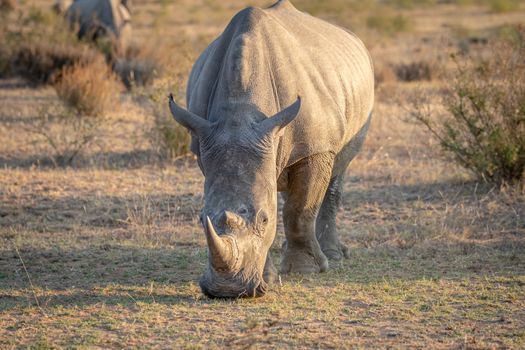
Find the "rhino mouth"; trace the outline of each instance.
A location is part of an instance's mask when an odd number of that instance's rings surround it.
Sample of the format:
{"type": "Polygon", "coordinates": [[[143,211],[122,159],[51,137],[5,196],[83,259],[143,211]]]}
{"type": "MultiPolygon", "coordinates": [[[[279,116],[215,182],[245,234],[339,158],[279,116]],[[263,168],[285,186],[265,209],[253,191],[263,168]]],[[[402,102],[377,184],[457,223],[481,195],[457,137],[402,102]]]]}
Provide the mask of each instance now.
{"type": "Polygon", "coordinates": [[[247,280],[241,277],[229,277],[220,275],[210,271],[209,271],[201,277],[199,284],[203,294],[210,298],[252,298],[261,297],[265,295],[268,289],[265,281],[261,278],[251,278],[247,280]]]}

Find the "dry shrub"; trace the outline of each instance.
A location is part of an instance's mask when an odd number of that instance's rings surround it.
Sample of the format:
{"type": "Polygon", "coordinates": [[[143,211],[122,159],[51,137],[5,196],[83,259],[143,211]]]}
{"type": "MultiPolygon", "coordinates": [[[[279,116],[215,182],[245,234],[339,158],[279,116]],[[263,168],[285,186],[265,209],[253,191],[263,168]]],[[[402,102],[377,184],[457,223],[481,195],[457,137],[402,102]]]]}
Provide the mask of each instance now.
{"type": "Polygon", "coordinates": [[[0,0],[0,13],[7,13],[13,11],[15,8],[16,10],[16,0],[0,0]]]}
{"type": "MultiPolygon", "coordinates": [[[[166,92],[168,89],[160,89],[150,96],[152,104],[153,125],[147,134],[151,144],[162,159],[168,160],[172,160],[178,157],[186,155],[190,152],[191,137],[187,130],[179,124],[174,121],[168,107],[168,100],[166,92]]],[[[179,92],[179,101],[183,94],[179,92]]]]}
{"type": "Polygon", "coordinates": [[[520,0],[448,0],[448,2],[457,3],[463,6],[467,5],[471,5],[486,6],[491,12],[498,13],[502,13],[517,10],[519,7],[520,0]]]}
{"type": "Polygon", "coordinates": [[[432,80],[433,74],[431,66],[428,62],[422,61],[413,62],[400,64],[395,66],[395,73],[399,81],[403,81],[407,82],[416,81],[426,80],[428,81],[432,80]]]}
{"type": "Polygon", "coordinates": [[[519,0],[487,0],[488,5],[491,11],[497,13],[501,13],[513,11],[519,8],[519,0]]]}
{"type": "Polygon", "coordinates": [[[401,8],[410,9],[423,6],[432,6],[437,4],[439,0],[386,0],[385,3],[396,7],[401,8]]]}
{"type": "Polygon", "coordinates": [[[115,105],[119,100],[118,93],[121,89],[120,83],[101,57],[100,58],[92,62],[85,64],[78,63],[71,66],[63,68],[54,87],[62,103],[54,105],[45,106],[40,112],[36,123],[28,127],[29,131],[41,136],[42,138],[52,150],[51,158],[57,166],[71,165],[74,161],[96,138],[99,134],[100,129],[106,119],[104,113],[115,105]]]}
{"type": "Polygon", "coordinates": [[[19,75],[34,83],[54,83],[63,68],[79,64],[86,65],[98,60],[103,56],[128,88],[150,84],[161,70],[168,58],[166,53],[165,46],[156,41],[140,46],[129,46],[124,50],[112,35],[101,35],[91,41],[79,40],[71,26],[64,17],[50,10],[46,11],[31,6],[27,11],[20,11],[15,17],[0,13],[0,76],[19,75]]]}
{"type": "Polygon", "coordinates": [[[374,63],[374,67],[375,85],[379,87],[380,86],[385,83],[391,83],[396,81],[396,75],[390,64],[382,63],[384,62],[375,61],[374,63]]]}
{"type": "Polygon", "coordinates": [[[72,165],[77,158],[97,137],[104,119],[99,117],[88,117],[78,114],[74,109],[66,108],[61,104],[53,104],[42,107],[40,111],[36,122],[26,126],[27,131],[40,136],[43,142],[50,147],[49,157],[56,166],[67,166],[72,165]]]}
{"type": "Polygon", "coordinates": [[[525,174],[525,30],[521,28],[519,42],[497,41],[489,43],[490,56],[466,59],[459,57],[454,57],[456,68],[450,84],[446,90],[443,102],[448,113],[438,119],[431,118],[432,110],[426,110],[420,105],[416,106],[415,117],[426,126],[439,139],[444,150],[450,153],[461,165],[470,170],[482,179],[498,183],[511,182],[522,179],[525,174]]]}
{"type": "Polygon", "coordinates": [[[17,12],[17,16],[4,16],[0,23],[0,75],[20,75],[35,83],[53,83],[62,103],[44,106],[38,116],[37,122],[25,127],[41,137],[51,149],[51,159],[58,165],[69,165],[96,137],[104,120],[102,113],[116,100],[115,95],[120,89],[103,56],[92,47],[78,40],[74,34],[68,30],[63,18],[51,12],[32,7],[27,10],[17,12]]]}
{"type": "MultiPolygon", "coordinates": [[[[0,76],[13,75],[22,76],[34,83],[54,83],[63,68],[75,65],[87,65],[99,60],[104,56],[109,63],[118,61],[120,56],[126,56],[117,46],[112,37],[103,35],[92,43],[85,40],[79,40],[71,26],[64,17],[53,12],[32,8],[17,15],[0,19],[0,76]]],[[[159,66],[157,56],[141,52],[141,56],[133,59],[133,73],[127,75],[139,76],[140,82],[150,82],[159,66]]]]}
{"type": "Polygon", "coordinates": [[[389,11],[378,11],[367,18],[366,24],[368,28],[373,29],[381,33],[389,36],[393,36],[397,34],[402,32],[406,32],[412,29],[413,25],[412,21],[407,17],[401,14],[390,14],[389,11]]]}
{"type": "Polygon", "coordinates": [[[17,75],[22,76],[34,83],[48,83],[53,81],[62,68],[78,63],[86,64],[97,59],[101,56],[94,48],[79,41],[73,33],[67,30],[68,26],[63,17],[57,15],[50,11],[46,11],[31,7],[26,11],[20,12],[15,16],[9,16],[0,21],[0,75],[17,75]]]}
{"type": "Polygon", "coordinates": [[[116,72],[128,89],[137,86],[143,86],[151,84],[156,77],[160,74],[167,59],[166,54],[169,50],[164,50],[165,45],[159,43],[153,44],[145,44],[140,46],[135,44],[128,47],[123,57],[117,57],[113,65],[113,70],[116,72]]]}
{"type": "Polygon", "coordinates": [[[59,80],[54,86],[57,94],[67,106],[76,110],[79,114],[96,117],[101,115],[112,106],[113,106],[118,99],[117,94],[121,89],[116,77],[102,58],[86,64],[77,63],[69,67],[65,67],[61,72],[59,80]]]}
{"type": "Polygon", "coordinates": [[[10,62],[12,54],[11,53],[11,48],[7,44],[7,28],[8,24],[5,18],[8,16],[0,11],[0,78],[9,75],[10,69],[10,62]]]}
{"type": "Polygon", "coordinates": [[[14,10],[17,8],[17,4],[16,0],[0,0],[0,12],[9,12],[14,10]]]}
{"type": "MultiPolygon", "coordinates": [[[[190,71],[196,56],[202,48],[189,45],[189,42],[182,32],[176,42],[170,46],[162,45],[163,51],[166,75],[166,79],[156,79],[154,86],[142,89],[142,96],[147,98],[151,119],[148,128],[145,132],[150,144],[154,150],[162,160],[172,160],[189,154],[191,141],[191,137],[187,130],[179,124],[174,121],[168,106],[168,93],[173,92],[178,103],[184,101],[188,71],[190,71]],[[169,63],[166,58],[170,59],[169,63]]],[[[140,92],[140,89],[136,89],[135,92],[140,92]]],[[[203,45],[205,48],[205,43],[198,43],[203,45]]]]}
{"type": "Polygon", "coordinates": [[[114,71],[118,74],[125,86],[129,89],[135,86],[144,86],[150,84],[158,74],[159,68],[156,62],[152,60],[122,59],[117,59],[113,66],[114,71]]]}
{"type": "Polygon", "coordinates": [[[329,1],[307,0],[300,0],[298,1],[294,1],[294,5],[299,8],[303,11],[316,16],[324,15],[329,14],[340,14],[350,12],[358,12],[372,8],[374,5],[374,3],[370,1],[350,0],[333,0],[329,1]]]}
{"type": "Polygon", "coordinates": [[[84,65],[94,61],[101,57],[97,52],[88,47],[58,43],[22,43],[11,56],[10,67],[12,73],[26,78],[35,83],[51,83],[55,81],[60,71],[65,67],[79,64],[84,65]]]}
{"type": "Polygon", "coordinates": [[[154,143],[157,147],[158,152],[166,159],[170,159],[172,160],[185,155],[189,154],[190,150],[191,137],[185,128],[176,123],[170,118],[164,114],[156,114],[155,117],[156,121],[151,140],[155,139],[154,143]]]}
{"type": "Polygon", "coordinates": [[[170,85],[165,81],[160,81],[154,89],[147,95],[148,99],[148,106],[149,114],[152,118],[145,132],[150,144],[155,152],[161,160],[172,160],[190,153],[191,137],[187,130],[179,124],[174,121],[168,106],[168,91],[173,91],[177,92],[177,100],[182,100],[184,95],[182,85],[170,85]]]}

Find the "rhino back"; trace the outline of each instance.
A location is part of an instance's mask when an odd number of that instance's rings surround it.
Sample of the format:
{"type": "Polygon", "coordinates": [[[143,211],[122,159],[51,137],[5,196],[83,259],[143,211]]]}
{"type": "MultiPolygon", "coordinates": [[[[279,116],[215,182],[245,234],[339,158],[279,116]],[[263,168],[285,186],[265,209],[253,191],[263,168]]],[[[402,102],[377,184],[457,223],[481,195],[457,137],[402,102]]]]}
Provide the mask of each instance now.
{"type": "Polygon", "coordinates": [[[231,106],[240,103],[252,105],[267,116],[271,116],[294,101],[298,95],[302,97],[301,113],[290,125],[281,137],[279,144],[278,168],[282,169],[305,157],[318,153],[327,152],[339,153],[365,125],[373,105],[374,84],[372,64],[367,50],[357,37],[343,29],[296,10],[288,1],[281,1],[268,9],[248,8],[237,14],[220,37],[209,46],[196,62],[190,76],[187,98],[188,108],[196,114],[213,121],[219,118],[260,118],[260,114],[246,115],[237,115],[231,106]]]}

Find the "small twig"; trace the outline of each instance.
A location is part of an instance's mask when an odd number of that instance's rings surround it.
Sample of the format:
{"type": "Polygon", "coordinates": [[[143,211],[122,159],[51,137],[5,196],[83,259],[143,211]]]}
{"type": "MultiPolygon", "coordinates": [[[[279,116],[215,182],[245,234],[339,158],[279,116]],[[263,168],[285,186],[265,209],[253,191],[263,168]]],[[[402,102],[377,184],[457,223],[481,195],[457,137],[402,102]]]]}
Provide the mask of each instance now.
{"type": "Polygon", "coordinates": [[[154,281],[151,281],[150,288],[148,295],[152,298],[154,304],[155,302],[156,304],[155,296],[154,298],[153,291],[154,285],[154,281]]]}
{"type": "Polygon", "coordinates": [[[37,297],[34,285],[33,284],[25,264],[23,260],[19,251],[18,247],[15,244],[15,250],[22,265],[30,285],[33,295],[34,298],[36,302],[37,306],[44,315],[47,316],[45,312],[41,306],[37,297]]]}

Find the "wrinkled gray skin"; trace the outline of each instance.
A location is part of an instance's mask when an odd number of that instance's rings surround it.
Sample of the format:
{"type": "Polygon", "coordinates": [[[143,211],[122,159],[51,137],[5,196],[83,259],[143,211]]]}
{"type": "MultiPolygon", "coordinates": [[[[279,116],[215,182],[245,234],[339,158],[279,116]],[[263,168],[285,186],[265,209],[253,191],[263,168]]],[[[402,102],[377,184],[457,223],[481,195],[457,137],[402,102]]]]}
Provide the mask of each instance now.
{"type": "Polygon", "coordinates": [[[170,95],[170,107],[174,118],[192,133],[192,150],[198,157],[198,163],[205,177],[205,203],[201,217],[209,249],[209,265],[199,284],[206,295],[216,297],[262,296],[277,274],[267,253],[276,235],[277,208],[277,191],[282,192],[284,199],[283,218],[286,238],[281,265],[281,273],[307,273],[324,271],[329,267],[327,258],[338,260],[348,255],[348,250],[339,240],[336,230],[335,219],[341,196],[342,181],[345,170],[362,145],[368,128],[374,98],[373,71],[369,55],[359,38],[345,30],[298,11],[287,1],[280,1],[268,9],[247,8],[236,15],[219,38],[208,47],[195,63],[189,81],[187,93],[188,111],[177,106],[170,95]]]}

